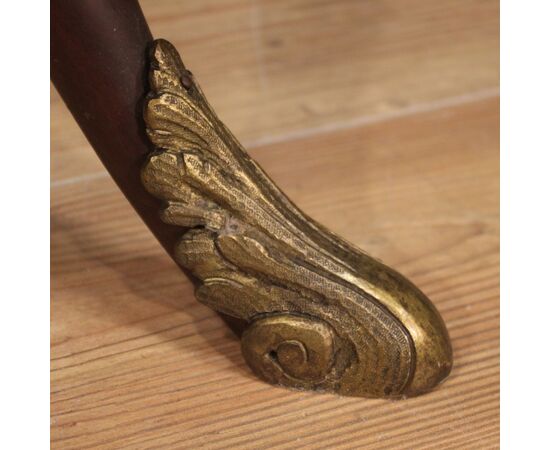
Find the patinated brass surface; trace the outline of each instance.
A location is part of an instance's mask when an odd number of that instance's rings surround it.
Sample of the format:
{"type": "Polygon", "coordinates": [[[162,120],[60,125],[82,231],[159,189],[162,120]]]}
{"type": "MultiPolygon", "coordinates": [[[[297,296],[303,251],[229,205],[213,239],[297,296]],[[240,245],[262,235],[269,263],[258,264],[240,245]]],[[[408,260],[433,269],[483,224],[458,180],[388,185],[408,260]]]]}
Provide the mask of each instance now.
{"type": "Polygon", "coordinates": [[[344,395],[375,397],[395,397],[419,394],[433,388],[449,374],[452,363],[452,352],[447,331],[439,314],[426,296],[407,279],[334,234],[301,212],[250,157],[210,107],[192,74],[185,69],[176,50],[167,41],[157,40],[151,52],[150,91],[144,112],[148,135],[156,148],[142,170],[142,179],[147,191],[166,202],[160,216],[166,222],[182,228],[182,236],[174,251],[176,260],[202,281],[195,294],[199,301],[222,313],[246,320],[249,324],[242,337],[242,351],[247,363],[258,376],[272,383],[300,389],[331,391],[344,395]]]}

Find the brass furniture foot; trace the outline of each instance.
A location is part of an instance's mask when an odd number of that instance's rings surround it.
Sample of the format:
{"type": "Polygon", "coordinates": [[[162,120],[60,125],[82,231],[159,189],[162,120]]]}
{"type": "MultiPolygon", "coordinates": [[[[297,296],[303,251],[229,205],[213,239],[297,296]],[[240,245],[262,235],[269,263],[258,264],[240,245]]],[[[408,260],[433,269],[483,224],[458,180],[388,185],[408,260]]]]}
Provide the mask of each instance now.
{"type": "Polygon", "coordinates": [[[428,298],[407,279],[334,234],[301,212],[250,157],[210,107],[193,76],[184,66],[176,50],[168,41],[156,40],[151,51],[150,90],[144,113],[148,136],[156,148],[142,170],[142,181],[148,191],[166,203],[160,217],[165,222],[181,228],[181,237],[173,251],[179,264],[193,273],[202,282],[195,293],[199,301],[224,314],[246,320],[249,324],[242,337],[242,352],[248,364],[257,375],[271,383],[294,388],[336,392],[343,395],[374,397],[395,397],[415,395],[430,390],[449,374],[452,363],[452,352],[448,333],[440,316],[428,298]]]}

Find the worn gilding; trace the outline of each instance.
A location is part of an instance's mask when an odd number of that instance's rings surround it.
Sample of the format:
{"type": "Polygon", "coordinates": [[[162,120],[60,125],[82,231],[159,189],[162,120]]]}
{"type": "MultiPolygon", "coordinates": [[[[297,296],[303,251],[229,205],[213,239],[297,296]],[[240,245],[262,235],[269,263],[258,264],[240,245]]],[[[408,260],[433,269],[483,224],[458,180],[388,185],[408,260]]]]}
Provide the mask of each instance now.
{"type": "Polygon", "coordinates": [[[143,168],[142,179],[147,190],[166,203],[160,215],[165,222],[182,228],[181,237],[174,251],[175,259],[201,281],[196,293],[198,300],[219,312],[245,320],[249,324],[242,337],[243,357],[258,376],[272,383],[295,388],[334,392],[344,395],[375,397],[394,397],[412,395],[427,391],[442,381],[450,373],[452,354],[448,334],[440,316],[426,296],[407,279],[334,234],[301,212],[250,157],[210,107],[192,74],[186,70],[173,46],[164,40],[154,42],[151,56],[150,91],[145,108],[147,134],[156,148],[143,168]]]}

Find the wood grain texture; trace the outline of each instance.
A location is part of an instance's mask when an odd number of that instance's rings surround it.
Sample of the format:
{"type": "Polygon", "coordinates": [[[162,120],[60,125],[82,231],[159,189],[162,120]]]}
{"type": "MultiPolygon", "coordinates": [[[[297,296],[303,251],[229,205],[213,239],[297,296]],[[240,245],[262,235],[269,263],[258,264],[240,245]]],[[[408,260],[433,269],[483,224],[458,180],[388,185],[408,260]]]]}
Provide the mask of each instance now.
{"type": "MultiPolygon", "coordinates": [[[[257,145],[380,115],[393,113],[456,97],[494,93],[499,83],[498,60],[498,0],[429,0],[412,2],[405,0],[365,1],[277,0],[272,1],[212,0],[148,0],[140,2],[154,37],[168,39],[180,51],[185,63],[198,78],[210,102],[224,122],[246,146],[257,145]]],[[[88,144],[56,93],[52,89],[52,133],[55,137],[52,156],[52,180],[62,184],[76,177],[86,179],[105,172],[94,154],[86,151],[88,144]]]]}
{"type": "Polygon", "coordinates": [[[253,143],[251,152],[289,196],[309,214],[412,279],[434,301],[448,325],[455,352],[455,366],[448,381],[429,395],[397,402],[357,399],[290,391],[266,385],[251,375],[240,354],[239,342],[217,315],[194,300],[192,287],[159,246],[107,176],[55,93],[52,97],[52,315],[51,320],[52,448],[497,448],[499,444],[499,314],[498,3],[492,1],[356,2],[287,1],[269,2],[142,2],[154,34],[174,41],[220,114],[243,140],[253,143]],[[268,84],[261,88],[260,71],[268,84]]]}

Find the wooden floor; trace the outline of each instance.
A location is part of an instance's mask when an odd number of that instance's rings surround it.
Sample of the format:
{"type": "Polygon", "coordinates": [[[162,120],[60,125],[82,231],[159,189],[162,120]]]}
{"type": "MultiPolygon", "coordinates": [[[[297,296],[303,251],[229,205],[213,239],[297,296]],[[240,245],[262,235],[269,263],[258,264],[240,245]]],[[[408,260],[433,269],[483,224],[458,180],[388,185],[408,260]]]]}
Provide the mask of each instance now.
{"type": "Polygon", "coordinates": [[[282,0],[270,1],[208,0],[150,0],[141,2],[155,36],[167,38],[177,46],[219,114],[290,197],[309,214],[412,279],[431,297],[448,324],[456,360],[450,379],[431,394],[402,401],[371,400],[296,392],[266,385],[253,376],[241,358],[239,343],[215,313],[193,300],[192,287],[146,229],[109,178],[58,96],[52,88],[52,166],[51,435],[53,448],[163,448],[254,449],[267,448],[480,449],[499,447],[499,8],[497,0],[396,0],[362,1],[282,0]]]}

